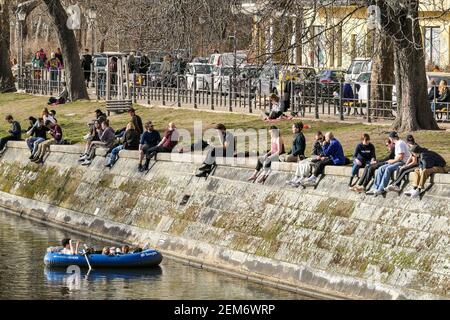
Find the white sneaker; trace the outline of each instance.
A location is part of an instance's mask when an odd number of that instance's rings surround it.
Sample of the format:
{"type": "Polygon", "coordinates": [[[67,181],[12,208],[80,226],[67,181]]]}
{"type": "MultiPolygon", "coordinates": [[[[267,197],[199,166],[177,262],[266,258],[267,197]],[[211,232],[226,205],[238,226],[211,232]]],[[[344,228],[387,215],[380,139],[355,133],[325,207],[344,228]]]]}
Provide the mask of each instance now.
{"type": "Polygon", "coordinates": [[[376,196],[380,196],[384,194],[385,193],[384,190],[375,190],[377,191],[373,194],[376,196]]]}
{"type": "Polygon", "coordinates": [[[313,185],[317,184],[317,178],[314,176],[313,176],[309,178],[305,181],[304,180],[304,184],[309,185],[313,185]]]}
{"type": "Polygon", "coordinates": [[[390,184],[392,185],[390,185],[386,188],[385,189],[386,192],[399,192],[401,191],[400,187],[399,187],[396,185],[390,184]]]}
{"type": "Polygon", "coordinates": [[[84,155],[80,157],[78,161],[80,162],[84,162],[87,158],[87,155],[84,155]]]}
{"type": "Polygon", "coordinates": [[[93,162],[91,161],[86,159],[81,165],[84,166],[88,166],[93,162]]]}
{"type": "Polygon", "coordinates": [[[411,196],[416,190],[413,188],[411,188],[411,189],[405,192],[406,197],[407,196],[411,196]]]}
{"type": "Polygon", "coordinates": [[[413,192],[411,194],[411,198],[419,198],[421,193],[419,189],[415,189],[417,190],[413,190],[413,192]]]}
{"type": "Polygon", "coordinates": [[[368,195],[375,195],[377,191],[378,190],[373,188],[365,193],[368,195]]]}

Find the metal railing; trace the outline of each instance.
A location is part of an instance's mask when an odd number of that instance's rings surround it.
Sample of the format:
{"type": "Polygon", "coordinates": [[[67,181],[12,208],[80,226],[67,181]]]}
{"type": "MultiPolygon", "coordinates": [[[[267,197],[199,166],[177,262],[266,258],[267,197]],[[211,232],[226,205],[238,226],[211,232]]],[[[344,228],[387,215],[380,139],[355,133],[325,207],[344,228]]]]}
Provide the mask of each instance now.
{"type": "MultiPolygon", "coordinates": [[[[119,92],[127,99],[131,100],[135,103],[148,104],[157,104],[165,106],[190,107],[197,109],[223,110],[248,113],[265,112],[270,112],[272,108],[270,97],[274,91],[280,96],[282,109],[287,114],[304,117],[308,115],[318,119],[325,117],[343,120],[350,118],[371,122],[378,119],[387,120],[394,120],[397,114],[397,107],[396,90],[394,85],[379,85],[374,89],[370,82],[361,84],[338,82],[322,82],[314,80],[296,81],[290,82],[280,86],[277,81],[269,79],[256,79],[235,77],[231,75],[224,76],[206,75],[175,75],[145,74],[133,73],[129,75],[129,83],[118,83],[118,75],[111,72],[111,78],[109,91],[111,99],[116,98],[119,92]],[[372,92],[378,92],[375,97],[370,96],[372,92]],[[282,87],[284,92],[277,92],[282,87]]],[[[31,69],[25,69],[23,77],[19,77],[18,84],[19,88],[31,94],[54,95],[60,91],[65,78],[65,70],[31,69]]],[[[106,72],[99,71],[90,73],[91,82],[95,88],[95,95],[98,100],[105,100],[107,93],[106,72]]],[[[439,97],[435,96],[430,103],[437,121],[450,121],[450,102],[439,102],[439,97]]]]}

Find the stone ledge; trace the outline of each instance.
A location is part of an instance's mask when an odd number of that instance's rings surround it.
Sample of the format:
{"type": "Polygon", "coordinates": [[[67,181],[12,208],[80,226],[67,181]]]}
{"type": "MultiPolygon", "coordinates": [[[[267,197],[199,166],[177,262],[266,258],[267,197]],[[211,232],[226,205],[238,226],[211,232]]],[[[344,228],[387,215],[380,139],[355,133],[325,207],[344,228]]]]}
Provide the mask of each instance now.
{"type": "Polygon", "coordinates": [[[50,151],[53,152],[63,153],[74,154],[81,154],[84,152],[85,148],[84,146],[80,145],[51,145],[50,147],[50,151]]]}
{"type": "Polygon", "coordinates": [[[7,148],[26,149],[28,149],[28,147],[25,141],[8,141],[7,146],[7,148]]]}

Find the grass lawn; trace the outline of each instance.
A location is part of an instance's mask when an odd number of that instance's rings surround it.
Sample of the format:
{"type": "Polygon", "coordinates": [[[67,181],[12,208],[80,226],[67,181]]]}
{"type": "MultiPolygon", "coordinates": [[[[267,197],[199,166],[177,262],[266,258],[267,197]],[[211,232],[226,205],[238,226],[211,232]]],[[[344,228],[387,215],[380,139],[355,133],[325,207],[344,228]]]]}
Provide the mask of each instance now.
{"type": "MultiPolygon", "coordinates": [[[[158,130],[163,131],[169,122],[174,121],[179,128],[183,128],[192,132],[194,121],[202,121],[204,129],[211,127],[218,123],[224,123],[228,128],[259,129],[267,128],[269,125],[265,123],[257,116],[232,113],[225,113],[180,109],[134,106],[144,121],[152,120],[158,130]]],[[[389,131],[389,127],[384,126],[305,120],[305,123],[312,127],[304,132],[308,142],[308,153],[315,133],[318,129],[323,132],[332,131],[343,145],[347,156],[351,156],[356,145],[359,141],[360,135],[365,132],[369,133],[380,157],[385,155],[384,139],[389,131]]],[[[57,118],[63,129],[65,139],[73,143],[82,143],[82,138],[87,132],[86,124],[94,118],[94,111],[98,108],[105,110],[105,103],[81,101],[53,108],[57,111],[57,118]]],[[[9,125],[4,120],[5,115],[12,114],[16,120],[20,121],[24,131],[28,126],[28,116],[39,117],[42,110],[46,105],[47,98],[22,94],[0,94],[0,136],[5,135],[9,125]]],[[[450,162],[450,133],[445,131],[422,131],[414,134],[419,144],[440,153],[450,162]]],[[[289,150],[292,138],[291,128],[293,121],[284,121],[276,124],[281,130],[288,150],[289,150]]],[[[129,117],[127,113],[119,115],[112,115],[110,118],[113,129],[118,129],[125,126],[129,117]]]]}

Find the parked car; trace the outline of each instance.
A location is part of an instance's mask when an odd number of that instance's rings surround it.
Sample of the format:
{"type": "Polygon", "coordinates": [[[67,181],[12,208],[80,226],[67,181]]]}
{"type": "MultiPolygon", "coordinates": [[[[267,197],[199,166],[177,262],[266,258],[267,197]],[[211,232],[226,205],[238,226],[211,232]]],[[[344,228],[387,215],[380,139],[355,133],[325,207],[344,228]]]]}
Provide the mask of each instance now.
{"type": "Polygon", "coordinates": [[[355,58],[357,59],[353,60],[350,66],[347,71],[347,75],[348,75],[350,80],[352,81],[356,81],[360,75],[362,73],[367,72],[371,72],[372,68],[372,60],[367,58],[355,58]]]}
{"type": "Polygon", "coordinates": [[[196,78],[196,90],[209,90],[211,86],[211,80],[212,66],[208,64],[196,63],[188,63],[186,71],[186,80],[187,88],[190,90],[194,88],[194,78],[196,78]]]}
{"type": "Polygon", "coordinates": [[[101,73],[106,73],[107,58],[105,55],[101,54],[94,54],[93,60],[94,72],[96,73],[100,72],[101,73]]]}
{"type": "Polygon", "coordinates": [[[254,81],[254,85],[256,88],[256,94],[260,96],[268,96],[273,93],[278,94],[279,78],[280,66],[275,64],[272,64],[263,66],[259,74],[259,77],[254,81]]]}
{"type": "Polygon", "coordinates": [[[279,73],[279,83],[277,88],[278,94],[283,94],[285,87],[286,81],[293,81],[294,85],[294,92],[300,92],[309,91],[314,88],[314,82],[317,75],[315,69],[311,67],[299,66],[290,64],[282,66],[279,73]]]}
{"type": "MultiPolygon", "coordinates": [[[[223,53],[221,54],[213,54],[210,56],[209,63],[210,64],[216,67],[234,67],[235,56],[234,53],[223,53]]],[[[247,54],[244,52],[239,51],[236,55],[236,67],[240,67],[246,64],[247,58],[247,54]]]]}
{"type": "Polygon", "coordinates": [[[328,98],[333,97],[334,92],[340,92],[340,84],[344,82],[346,73],[341,69],[325,69],[318,73],[317,79],[319,83],[319,96],[328,98]]]}
{"type": "Polygon", "coordinates": [[[196,63],[207,64],[209,63],[209,58],[203,57],[194,57],[192,61],[192,63],[196,63]]]}
{"type": "Polygon", "coordinates": [[[218,66],[214,67],[212,72],[214,76],[214,90],[216,90],[220,91],[224,93],[228,92],[230,88],[230,77],[232,77],[234,72],[234,68],[232,67],[216,67],[218,66]]]}

